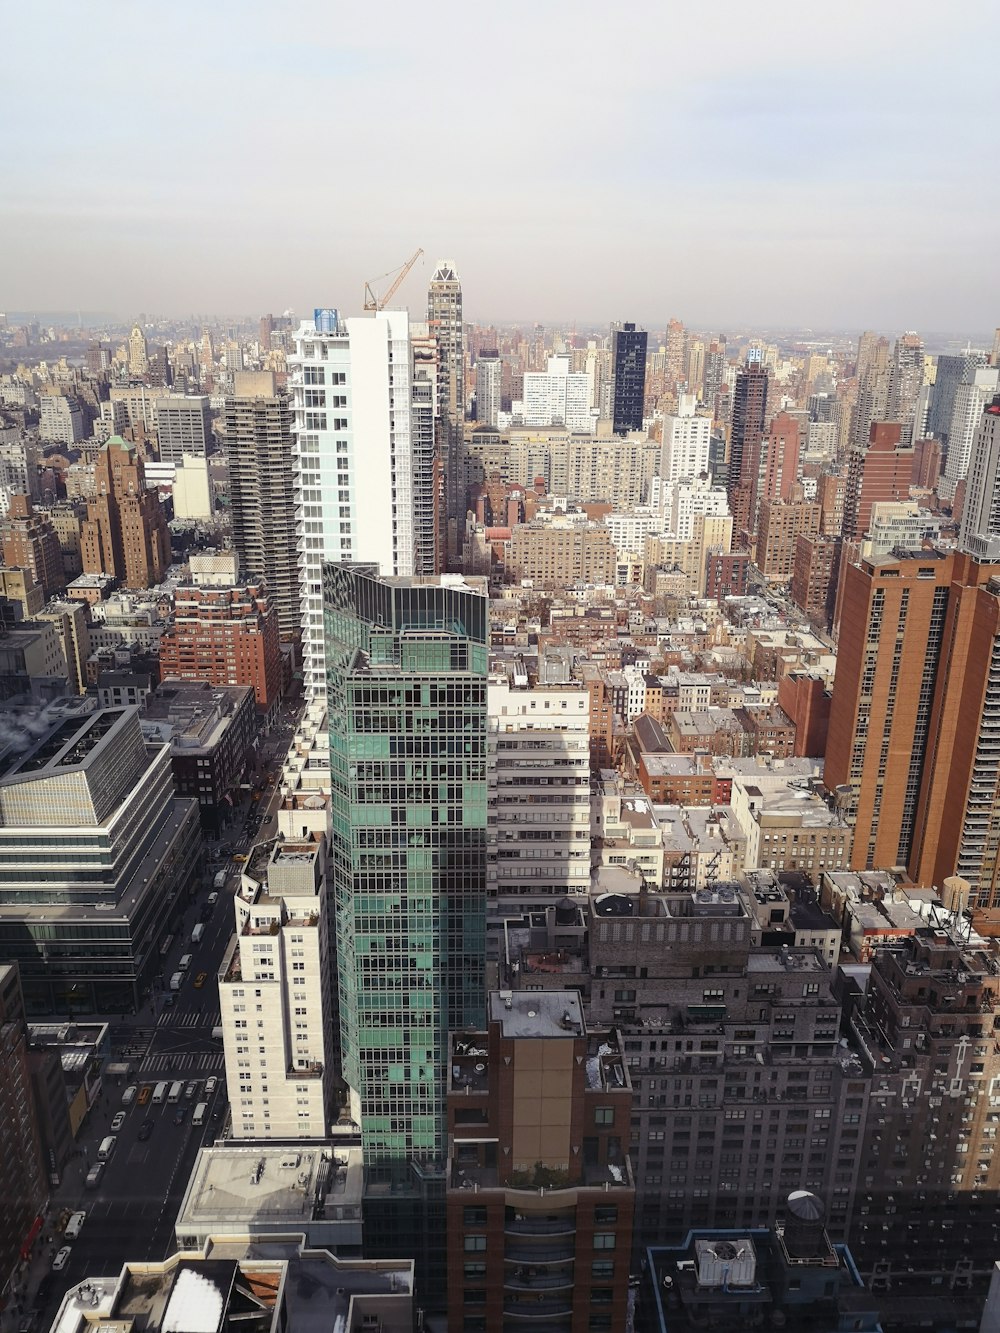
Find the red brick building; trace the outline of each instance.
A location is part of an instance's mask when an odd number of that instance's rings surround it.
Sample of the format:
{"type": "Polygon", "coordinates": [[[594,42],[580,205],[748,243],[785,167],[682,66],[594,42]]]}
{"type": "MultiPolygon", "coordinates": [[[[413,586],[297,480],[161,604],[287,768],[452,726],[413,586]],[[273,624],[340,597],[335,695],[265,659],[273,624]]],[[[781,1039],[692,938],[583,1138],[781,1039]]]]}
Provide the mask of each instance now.
{"type": "Polygon", "coordinates": [[[872,422],[868,446],[852,448],[849,455],[847,485],[845,494],[843,532],[844,538],[859,540],[867,534],[870,526],[872,504],[882,501],[908,500],[914,463],[914,449],[900,442],[901,426],[896,422],[872,422]]]}
{"type": "Polygon", "coordinates": [[[161,676],[218,685],[252,686],[258,712],[268,714],[281,696],[282,666],[277,612],[263,583],[239,587],[183,587],[176,591],[173,621],[160,640],[161,676]]]}
{"type": "Polygon", "coordinates": [[[448,1327],[494,1333],[527,1323],[572,1333],[625,1333],[629,1321],[628,1294],[635,1193],[628,1151],[633,1094],[621,1039],[616,1029],[588,1032],[578,991],[506,991],[489,996],[487,1032],[452,1034],[449,1045],[447,1106],[449,1149],[446,1189],[448,1256],[448,1327]]]}

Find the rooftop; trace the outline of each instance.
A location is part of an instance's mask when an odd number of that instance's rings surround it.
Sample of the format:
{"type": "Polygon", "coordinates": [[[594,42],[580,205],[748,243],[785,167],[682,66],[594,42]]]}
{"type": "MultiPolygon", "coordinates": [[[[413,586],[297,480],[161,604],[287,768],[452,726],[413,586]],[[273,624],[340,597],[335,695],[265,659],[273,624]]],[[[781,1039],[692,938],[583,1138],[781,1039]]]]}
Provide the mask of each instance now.
{"type": "Polygon", "coordinates": [[[337,1207],[361,1207],[362,1185],[362,1149],[315,1145],[227,1144],[201,1148],[174,1227],[178,1236],[239,1224],[248,1233],[305,1227],[330,1195],[337,1195],[337,1207]]]}
{"type": "Polygon", "coordinates": [[[505,1039],[527,1038],[575,1038],[585,1034],[584,1017],[579,995],[576,991],[522,992],[491,993],[489,1000],[489,1020],[501,1024],[501,1036],[505,1039]]]}

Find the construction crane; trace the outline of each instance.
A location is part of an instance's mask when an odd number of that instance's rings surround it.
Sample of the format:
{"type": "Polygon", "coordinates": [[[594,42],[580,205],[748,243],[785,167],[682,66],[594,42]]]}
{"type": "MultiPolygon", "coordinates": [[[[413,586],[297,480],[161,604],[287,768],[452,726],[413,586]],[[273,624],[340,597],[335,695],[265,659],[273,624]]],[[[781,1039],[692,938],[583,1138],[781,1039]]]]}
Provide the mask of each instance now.
{"type": "Polygon", "coordinates": [[[378,282],[396,273],[397,275],[385,293],[380,296],[376,295],[371,282],[366,281],[364,289],[364,303],[363,307],[366,312],[379,310],[384,308],[394,295],[416,262],[425,253],[419,247],[412,256],[397,270],[392,270],[372,281],[378,282]]]}

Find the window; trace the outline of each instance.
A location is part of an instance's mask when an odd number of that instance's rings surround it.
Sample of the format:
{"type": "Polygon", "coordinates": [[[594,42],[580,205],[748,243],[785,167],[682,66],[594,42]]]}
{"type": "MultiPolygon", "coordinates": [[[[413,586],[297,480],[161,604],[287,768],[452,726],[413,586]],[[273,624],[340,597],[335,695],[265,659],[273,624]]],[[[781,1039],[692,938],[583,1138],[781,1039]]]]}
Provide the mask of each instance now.
{"type": "MultiPolygon", "coordinates": [[[[593,1248],[596,1250],[612,1250],[616,1248],[616,1237],[614,1233],[595,1233],[593,1239],[593,1248]]],[[[466,1238],[466,1248],[468,1248],[468,1240],[477,1238],[466,1238]]],[[[483,1238],[485,1246],[485,1238],[483,1238]]]]}
{"type": "Polygon", "coordinates": [[[592,1262],[591,1271],[593,1278],[610,1279],[614,1276],[614,1260],[596,1260],[592,1262]]]}
{"type": "MultiPolygon", "coordinates": [[[[482,1252],[486,1250],[486,1236],[472,1235],[464,1237],[464,1250],[467,1252],[482,1252]]],[[[613,1235],[610,1239],[614,1240],[613,1235]]]]}
{"type": "Polygon", "coordinates": [[[614,1107],[596,1107],[594,1114],[595,1125],[612,1125],[614,1122],[614,1107]]]}
{"type": "Polygon", "coordinates": [[[469,1262],[464,1265],[464,1277],[471,1278],[485,1277],[487,1269],[485,1262],[469,1262]]]}
{"type": "Polygon", "coordinates": [[[487,1211],[485,1207],[465,1207],[463,1211],[463,1222],[467,1226],[485,1225],[487,1220],[487,1211]]]}

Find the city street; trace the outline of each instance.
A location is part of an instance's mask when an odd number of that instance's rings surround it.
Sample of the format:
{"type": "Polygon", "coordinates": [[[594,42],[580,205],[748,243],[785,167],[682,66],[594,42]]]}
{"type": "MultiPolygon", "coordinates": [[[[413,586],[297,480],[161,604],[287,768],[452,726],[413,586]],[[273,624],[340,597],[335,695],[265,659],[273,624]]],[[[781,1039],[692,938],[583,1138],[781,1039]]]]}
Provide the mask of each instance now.
{"type": "MultiPolygon", "coordinates": [[[[241,862],[254,844],[274,836],[280,791],[275,781],[256,802],[248,798],[233,810],[233,819],[221,839],[206,839],[206,860],[197,898],[186,910],[147,1003],[136,1016],[109,1018],[113,1061],[131,1064],[129,1079],[105,1078],[102,1094],[90,1110],[77,1140],[78,1155],[67,1162],[60,1185],[54,1190],[44,1235],[51,1238],[36,1245],[19,1310],[32,1309],[40,1283],[48,1280],[48,1291],[36,1310],[36,1328],[49,1327],[65,1289],[91,1275],[117,1275],[124,1261],[160,1260],[174,1249],[173,1225],[198,1149],[223,1133],[228,1110],[222,1041],[212,1033],[221,1024],[217,972],[234,928],[233,897],[240,882],[241,862]],[[126,1115],[98,1189],[88,1189],[84,1181],[116,1114],[121,1111],[126,1115]],[[80,1235],[71,1243],[52,1231],[60,1213],[82,1210],[88,1214],[80,1235]],[[176,1104],[152,1102],[156,1083],[195,1082],[195,1089],[176,1104]],[[60,1272],[51,1272],[52,1259],[63,1244],[72,1244],[69,1262],[60,1272]],[[213,908],[207,902],[219,870],[226,871],[226,881],[213,908]],[[169,987],[185,954],[192,956],[176,992],[169,987]],[[209,1102],[203,1126],[191,1124],[196,1105],[209,1102]],[[128,1084],[138,1087],[137,1097],[127,1109],[120,1100],[128,1084]],[[217,1079],[216,1091],[209,1098],[204,1087],[209,1076],[217,1079]],[[153,1126],[149,1137],[140,1142],[139,1131],[146,1120],[153,1126]],[[202,923],[202,939],[192,944],[192,929],[202,923]],[[176,1123],[178,1110],[184,1108],[183,1122],[176,1123]]],[[[262,744],[254,780],[262,784],[269,772],[278,775],[299,710],[284,708],[262,744]]],[[[24,1318],[12,1305],[0,1318],[0,1333],[10,1333],[24,1318]]]]}

